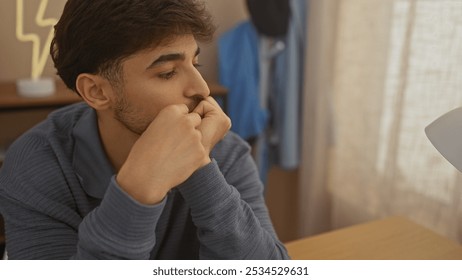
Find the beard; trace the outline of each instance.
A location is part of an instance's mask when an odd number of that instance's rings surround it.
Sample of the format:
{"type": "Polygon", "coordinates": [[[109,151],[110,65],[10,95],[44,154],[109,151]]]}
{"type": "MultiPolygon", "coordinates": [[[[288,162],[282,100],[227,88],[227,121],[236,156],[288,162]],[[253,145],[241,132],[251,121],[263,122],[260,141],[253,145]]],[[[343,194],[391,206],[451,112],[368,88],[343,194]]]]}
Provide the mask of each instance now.
{"type": "MultiPolygon", "coordinates": [[[[121,123],[124,127],[133,133],[141,136],[155,118],[155,116],[151,118],[143,117],[143,115],[146,116],[145,112],[140,112],[140,110],[128,102],[123,92],[118,92],[117,99],[114,106],[114,115],[115,119],[121,123]]],[[[190,114],[195,108],[203,99],[202,97],[192,97],[190,103],[186,104],[190,114]]]]}
{"type": "Polygon", "coordinates": [[[118,121],[126,128],[130,131],[140,136],[147,128],[153,119],[142,118],[142,115],[138,109],[128,103],[123,93],[119,93],[116,102],[114,106],[114,118],[118,121]]]}

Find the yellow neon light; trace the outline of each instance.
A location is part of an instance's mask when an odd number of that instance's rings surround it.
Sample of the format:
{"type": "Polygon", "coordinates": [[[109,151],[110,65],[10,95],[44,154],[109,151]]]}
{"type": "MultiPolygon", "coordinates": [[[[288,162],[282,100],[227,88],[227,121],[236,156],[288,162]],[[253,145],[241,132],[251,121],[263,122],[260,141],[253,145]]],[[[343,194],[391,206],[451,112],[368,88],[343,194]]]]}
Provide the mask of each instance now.
{"type": "Polygon", "coordinates": [[[46,8],[48,4],[48,0],[41,0],[36,16],[35,21],[37,25],[41,27],[45,27],[49,26],[51,27],[41,52],[40,51],[40,37],[36,34],[32,33],[24,34],[23,20],[24,14],[24,4],[23,0],[16,0],[16,36],[19,41],[24,42],[32,41],[32,64],[31,75],[32,79],[38,79],[43,72],[48,56],[48,51],[47,47],[49,47],[53,38],[54,30],[53,26],[57,23],[57,19],[51,18],[45,19],[44,16],[46,8]]]}

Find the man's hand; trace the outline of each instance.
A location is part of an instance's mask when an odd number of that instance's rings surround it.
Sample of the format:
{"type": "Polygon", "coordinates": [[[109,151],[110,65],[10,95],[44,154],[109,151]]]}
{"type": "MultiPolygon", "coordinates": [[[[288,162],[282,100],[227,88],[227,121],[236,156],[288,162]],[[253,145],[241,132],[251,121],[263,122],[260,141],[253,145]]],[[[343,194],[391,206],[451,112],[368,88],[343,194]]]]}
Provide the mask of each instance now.
{"type": "Polygon", "coordinates": [[[218,103],[211,97],[207,97],[207,98],[201,101],[193,111],[198,114],[202,117],[202,121],[198,127],[202,134],[202,143],[208,154],[209,154],[215,145],[221,140],[222,140],[231,127],[231,121],[229,117],[224,113],[218,103]]]}
{"type": "Polygon", "coordinates": [[[223,132],[213,134],[209,131],[215,127],[212,115],[218,115],[217,110],[208,103],[199,110],[202,114],[195,112],[189,113],[187,105],[170,105],[162,110],[133,146],[127,159],[121,168],[117,176],[117,181],[122,188],[135,199],[144,204],[154,204],[160,202],[170,189],[186,180],[194,171],[210,162],[209,156],[211,143],[215,144],[215,137],[223,137],[223,132]],[[208,146],[204,148],[203,141],[207,142],[208,146]],[[204,138],[202,130],[206,132],[204,138]],[[200,114],[204,117],[202,121],[200,114]]]}

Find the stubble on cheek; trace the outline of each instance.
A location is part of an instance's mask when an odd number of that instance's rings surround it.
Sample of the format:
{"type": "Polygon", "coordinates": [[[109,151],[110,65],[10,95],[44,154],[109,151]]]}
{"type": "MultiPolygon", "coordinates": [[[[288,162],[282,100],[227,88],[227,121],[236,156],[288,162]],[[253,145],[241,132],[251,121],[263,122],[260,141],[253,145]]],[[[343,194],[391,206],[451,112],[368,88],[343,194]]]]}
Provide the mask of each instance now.
{"type": "MultiPolygon", "coordinates": [[[[156,118],[157,114],[151,118],[147,118],[148,112],[141,112],[133,106],[128,102],[123,94],[121,94],[115,103],[114,110],[114,118],[120,122],[123,126],[132,132],[136,134],[141,135],[148,127],[155,118],[156,118]]],[[[189,113],[193,112],[200,102],[204,100],[204,98],[200,96],[195,96],[190,99],[188,103],[185,104],[188,108],[189,113]]]]}
{"type": "Polygon", "coordinates": [[[123,96],[122,98],[118,99],[114,107],[114,118],[122,124],[126,128],[132,132],[136,134],[141,135],[148,127],[152,120],[149,120],[142,116],[142,112],[141,112],[129,104],[123,96]]]}

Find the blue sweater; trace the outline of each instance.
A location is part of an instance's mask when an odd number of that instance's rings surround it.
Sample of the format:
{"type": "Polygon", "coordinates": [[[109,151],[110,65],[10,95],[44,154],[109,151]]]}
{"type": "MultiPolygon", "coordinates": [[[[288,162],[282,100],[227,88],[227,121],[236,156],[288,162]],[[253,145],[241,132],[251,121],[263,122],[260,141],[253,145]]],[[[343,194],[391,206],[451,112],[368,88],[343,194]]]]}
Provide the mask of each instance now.
{"type": "Polygon", "coordinates": [[[83,102],[55,111],[44,121],[20,137],[8,150],[0,175],[0,210],[5,219],[8,255],[10,259],[240,259],[288,259],[287,252],[275,234],[264,202],[263,189],[247,144],[231,131],[212,151],[212,162],[197,171],[183,183],[171,190],[161,203],[149,206],[138,203],[122,190],[114,179],[115,173],[105,154],[99,137],[95,112],[83,102]]]}

